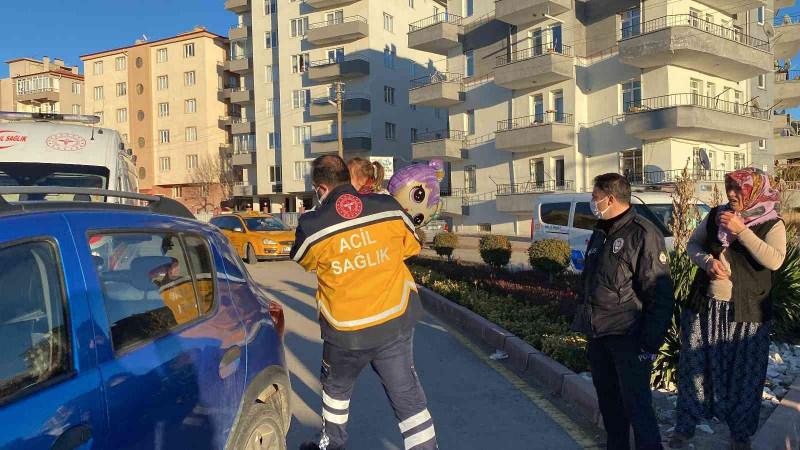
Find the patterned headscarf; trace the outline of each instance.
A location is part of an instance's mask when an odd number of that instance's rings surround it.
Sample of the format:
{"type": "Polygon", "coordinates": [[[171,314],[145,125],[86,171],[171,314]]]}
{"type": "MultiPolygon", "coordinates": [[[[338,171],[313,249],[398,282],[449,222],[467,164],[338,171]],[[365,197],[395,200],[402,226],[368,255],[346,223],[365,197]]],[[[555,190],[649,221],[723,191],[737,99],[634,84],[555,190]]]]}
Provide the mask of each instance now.
{"type": "MultiPolygon", "coordinates": [[[[741,193],[744,208],[738,213],[747,228],[780,218],[780,201],[778,191],[772,188],[768,176],[758,168],[746,168],[726,174],[726,182],[737,185],[741,193]]],[[[718,231],[718,237],[723,246],[728,247],[736,238],[730,230],[720,224],[718,231]]],[[[719,214],[730,210],[730,206],[719,209],[719,214]]]]}

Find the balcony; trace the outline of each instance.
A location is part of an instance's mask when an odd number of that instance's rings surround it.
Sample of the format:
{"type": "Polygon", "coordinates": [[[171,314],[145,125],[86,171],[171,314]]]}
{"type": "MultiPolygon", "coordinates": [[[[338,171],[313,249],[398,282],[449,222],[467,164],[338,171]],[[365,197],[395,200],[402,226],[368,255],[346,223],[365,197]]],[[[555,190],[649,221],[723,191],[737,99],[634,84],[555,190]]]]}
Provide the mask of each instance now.
{"type": "Polygon", "coordinates": [[[370,66],[368,60],[360,58],[352,58],[346,57],[342,59],[334,60],[328,59],[311,62],[307,73],[309,81],[318,83],[322,83],[339,80],[353,79],[370,75],[370,66]]]}
{"type": "Polygon", "coordinates": [[[573,146],[575,137],[575,129],[572,114],[549,111],[542,114],[499,121],[495,139],[495,148],[499,150],[524,153],[542,153],[573,146]]]}
{"type": "Polygon", "coordinates": [[[226,0],[224,4],[225,9],[237,14],[241,14],[250,11],[250,0],[226,0]]]}
{"type": "MultiPolygon", "coordinates": [[[[368,133],[346,133],[343,138],[344,153],[362,153],[371,151],[371,135],[368,133]]],[[[311,154],[329,154],[338,152],[338,144],[337,135],[331,134],[311,137],[311,154]]]]}
{"type": "Polygon", "coordinates": [[[59,89],[57,88],[40,88],[42,89],[29,90],[22,93],[17,92],[16,101],[23,103],[58,102],[60,98],[59,89]]]}
{"type": "Polygon", "coordinates": [[[409,104],[437,108],[447,108],[465,101],[465,92],[463,84],[463,75],[461,74],[446,72],[436,72],[433,74],[411,80],[411,88],[409,92],[409,104]]]}
{"type": "Polygon", "coordinates": [[[306,40],[313,45],[328,45],[355,40],[367,37],[369,34],[369,29],[367,19],[361,16],[352,16],[341,19],[324,21],[309,25],[306,35],[306,40]]]}
{"type": "Polygon", "coordinates": [[[644,140],[654,140],[677,138],[728,145],[738,145],[762,139],[768,139],[772,134],[769,110],[760,109],[749,105],[720,100],[716,97],[710,97],[689,93],[682,93],[644,99],[640,102],[625,104],[626,112],[624,123],[624,131],[628,134],[644,140]]]}
{"type": "MultiPolygon", "coordinates": [[[[356,94],[355,93],[347,96],[344,100],[342,106],[342,115],[345,117],[351,117],[369,114],[371,109],[371,102],[369,98],[366,94],[356,94]]],[[[337,107],[331,98],[327,97],[314,99],[311,104],[309,114],[310,118],[317,120],[327,120],[336,119],[337,115],[337,107]]]]}
{"type": "Polygon", "coordinates": [[[233,116],[220,116],[218,120],[219,126],[222,127],[220,128],[231,127],[235,120],[241,120],[241,117],[233,116]]]}
{"type": "Polygon", "coordinates": [[[238,24],[233,26],[229,30],[229,39],[233,40],[238,39],[246,39],[250,34],[250,27],[244,24],[238,24]]]}
{"type": "Polygon", "coordinates": [[[255,122],[250,120],[246,118],[231,118],[231,134],[249,134],[255,132],[255,122]]]}
{"type": "Polygon", "coordinates": [[[508,184],[501,184],[497,185],[496,201],[496,207],[497,211],[511,214],[532,214],[537,197],[544,194],[563,192],[575,192],[574,181],[570,180],[548,180],[546,181],[532,181],[520,183],[508,184]]]}
{"type": "Polygon", "coordinates": [[[800,157],[800,137],[795,134],[777,137],[772,140],[772,145],[775,159],[792,159],[800,157]]]}
{"type": "Polygon", "coordinates": [[[240,148],[235,150],[233,154],[231,163],[235,166],[250,166],[256,164],[256,153],[255,148],[240,148]]]}
{"type": "Polygon", "coordinates": [[[233,187],[233,193],[234,197],[251,197],[257,195],[257,188],[255,184],[251,184],[247,182],[237,182],[233,187]]]}
{"type": "Polygon", "coordinates": [[[408,42],[408,47],[412,49],[443,55],[447,55],[450,50],[459,46],[464,33],[464,29],[462,23],[462,17],[446,12],[436,14],[432,16],[413,23],[409,25],[408,42]]]}
{"type": "Polygon", "coordinates": [[[508,89],[527,89],[538,88],[574,78],[574,60],[572,47],[562,44],[547,44],[516,51],[506,55],[498,56],[496,60],[495,75],[495,84],[508,89]]]}
{"type": "Polygon", "coordinates": [[[734,15],[738,13],[742,13],[762,6],[766,6],[766,0],[739,0],[735,1],[727,0],[702,0],[702,3],[728,15],[734,15]]]}
{"type": "Polygon", "coordinates": [[[359,0],[305,0],[305,3],[309,6],[316,9],[323,9],[346,5],[354,2],[359,0]]]}
{"type": "Polygon", "coordinates": [[[248,56],[244,55],[238,55],[233,57],[229,60],[225,61],[225,70],[236,73],[246,73],[252,70],[252,58],[248,56]]]}
{"type": "Polygon", "coordinates": [[[723,182],[728,171],[720,170],[689,169],[685,173],[683,169],[674,169],[676,170],[656,171],[646,171],[635,176],[628,178],[632,185],[643,185],[648,186],[667,185],[674,184],[685,176],[695,182],[723,182]]]}
{"type": "Polygon", "coordinates": [[[728,28],[688,15],[671,15],[644,22],[636,27],[623,29],[619,49],[620,58],[623,63],[644,69],[669,65],[674,65],[722,77],[734,81],[742,81],[773,70],[773,61],[769,42],[741,33],[739,29],[728,28]]]}
{"type": "Polygon", "coordinates": [[[441,202],[442,206],[440,212],[441,215],[458,216],[469,215],[469,204],[466,198],[459,196],[441,196],[441,202]]]}
{"type": "Polygon", "coordinates": [[[229,98],[231,103],[242,104],[246,103],[250,103],[254,101],[254,91],[248,88],[244,87],[238,87],[236,88],[231,88],[229,98]]]}
{"type": "Polygon", "coordinates": [[[775,17],[775,35],[772,39],[773,43],[774,59],[780,59],[793,58],[800,49],[800,16],[794,16],[784,15],[779,17],[775,17]]]}
{"type": "Polygon", "coordinates": [[[547,16],[555,16],[565,13],[571,9],[571,0],[497,0],[495,3],[495,18],[500,21],[513,25],[520,25],[531,24],[547,20],[547,16]]]}
{"type": "Polygon", "coordinates": [[[233,155],[232,154],[232,145],[229,143],[221,143],[219,146],[219,150],[221,154],[229,156],[233,155]]]}
{"type": "Polygon", "coordinates": [[[417,160],[426,160],[439,159],[451,161],[466,159],[465,149],[467,133],[463,131],[453,130],[442,130],[430,132],[419,133],[413,138],[412,145],[412,159],[417,160]]]}
{"type": "Polygon", "coordinates": [[[776,72],[775,77],[775,83],[774,100],[780,103],[780,108],[791,108],[800,106],[800,71],[790,71],[786,72],[776,72]]]}

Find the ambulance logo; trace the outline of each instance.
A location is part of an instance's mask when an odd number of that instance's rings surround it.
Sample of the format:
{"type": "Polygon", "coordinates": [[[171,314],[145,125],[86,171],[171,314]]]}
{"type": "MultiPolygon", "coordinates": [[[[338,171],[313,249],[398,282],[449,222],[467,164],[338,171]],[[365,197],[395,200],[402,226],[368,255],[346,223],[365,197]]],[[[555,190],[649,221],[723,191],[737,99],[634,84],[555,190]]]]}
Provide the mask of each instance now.
{"type": "Polygon", "coordinates": [[[16,131],[10,130],[0,130],[0,150],[7,149],[12,147],[18,144],[27,142],[28,137],[16,131]]]}
{"type": "Polygon", "coordinates": [[[358,217],[363,210],[363,204],[359,198],[350,194],[344,194],[338,198],[335,205],[337,213],[344,219],[352,219],[358,217]]]}
{"type": "Polygon", "coordinates": [[[50,148],[61,151],[75,151],[80,150],[86,147],[86,139],[78,135],[70,133],[57,133],[46,138],[46,145],[50,148]]]}

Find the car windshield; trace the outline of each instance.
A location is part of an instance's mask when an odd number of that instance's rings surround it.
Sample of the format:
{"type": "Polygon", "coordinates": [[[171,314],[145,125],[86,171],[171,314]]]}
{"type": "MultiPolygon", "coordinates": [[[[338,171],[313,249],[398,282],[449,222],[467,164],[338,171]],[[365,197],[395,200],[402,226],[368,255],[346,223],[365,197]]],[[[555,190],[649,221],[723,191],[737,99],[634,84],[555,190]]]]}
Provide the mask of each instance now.
{"type": "Polygon", "coordinates": [[[259,217],[257,218],[251,218],[245,219],[248,230],[253,231],[288,231],[290,228],[278,219],[270,217],[259,217]]]}
{"type": "MultiPolygon", "coordinates": [[[[103,167],[89,166],[79,166],[55,164],[23,163],[1,163],[0,168],[0,186],[38,186],[106,189],[108,186],[109,170],[103,167]]],[[[43,195],[39,194],[28,194],[18,195],[4,195],[3,198],[8,201],[34,201],[38,200],[59,201],[71,201],[75,200],[76,195],[52,194],[43,195]]],[[[103,196],[92,196],[91,201],[103,201],[103,196]]]]}
{"type": "MultiPolygon", "coordinates": [[[[634,204],[638,213],[643,215],[655,223],[661,229],[665,236],[673,236],[670,231],[673,224],[673,215],[674,207],[672,203],[650,203],[646,205],[640,204],[634,204]],[[656,223],[653,219],[657,219],[656,223]]],[[[710,206],[703,204],[692,205],[696,210],[698,214],[695,223],[691,224],[691,229],[693,229],[703,220],[710,210],[710,206]]]]}

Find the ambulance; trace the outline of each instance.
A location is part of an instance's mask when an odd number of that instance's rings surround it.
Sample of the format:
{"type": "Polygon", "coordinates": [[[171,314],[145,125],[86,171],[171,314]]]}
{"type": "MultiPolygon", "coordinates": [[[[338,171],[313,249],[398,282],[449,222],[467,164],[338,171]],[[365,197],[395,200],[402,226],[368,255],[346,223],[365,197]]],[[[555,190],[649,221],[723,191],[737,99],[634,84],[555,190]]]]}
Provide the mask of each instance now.
{"type": "MultiPolygon", "coordinates": [[[[138,192],[138,184],[134,157],[131,150],[126,149],[119,133],[113,130],[96,126],[100,120],[97,116],[34,113],[0,112],[0,186],[50,186],[104,189],[129,192],[138,192]]],[[[10,201],[43,200],[68,201],[104,201],[103,197],[91,198],[84,195],[65,196],[57,194],[27,198],[24,193],[13,198],[5,199],[10,201]]],[[[112,202],[119,201],[109,197],[112,202]]]]}

